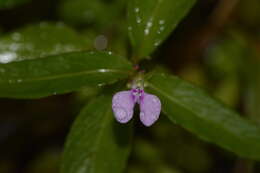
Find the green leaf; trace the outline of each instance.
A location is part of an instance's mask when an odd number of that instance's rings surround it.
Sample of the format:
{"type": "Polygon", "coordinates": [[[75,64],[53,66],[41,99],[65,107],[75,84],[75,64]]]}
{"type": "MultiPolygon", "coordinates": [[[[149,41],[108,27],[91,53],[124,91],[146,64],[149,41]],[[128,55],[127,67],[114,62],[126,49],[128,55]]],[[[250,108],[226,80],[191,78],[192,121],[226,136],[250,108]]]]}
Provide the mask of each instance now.
{"type": "Polygon", "coordinates": [[[138,58],[143,58],[153,52],[156,48],[156,47],[160,45],[174,29],[177,25],[188,12],[195,2],[195,0],[134,0],[130,0],[128,8],[128,14],[129,26],[128,28],[130,37],[134,51],[134,56],[138,58]]]}
{"type": "Polygon", "coordinates": [[[61,173],[121,173],[123,170],[130,151],[130,144],[131,136],[132,132],[130,124],[124,125],[117,123],[114,119],[112,112],[111,103],[112,97],[110,94],[105,96],[101,96],[93,100],[85,107],[83,109],[73,125],[65,146],[64,156],[61,168],[61,173]]]}
{"type": "Polygon", "coordinates": [[[11,8],[22,4],[31,1],[29,0],[0,0],[0,9],[11,8]]]}
{"type": "Polygon", "coordinates": [[[173,76],[162,74],[155,74],[147,80],[149,90],[160,98],[162,102],[162,110],[168,116],[170,120],[179,124],[193,133],[205,140],[214,143],[239,155],[243,157],[260,160],[260,129],[248,121],[242,118],[236,113],[222,104],[210,97],[202,90],[185,81],[173,76]]]}
{"type": "Polygon", "coordinates": [[[114,82],[118,79],[127,77],[131,70],[131,65],[125,58],[119,57],[109,53],[103,52],[73,52],[44,58],[22,61],[4,64],[0,64],[0,97],[21,98],[37,98],[57,94],[67,93],[81,88],[84,86],[96,86],[114,82]]]}
{"type": "Polygon", "coordinates": [[[60,23],[55,24],[51,23],[41,23],[37,25],[28,26],[17,31],[4,36],[0,40],[0,63],[7,63],[13,61],[20,61],[26,59],[31,59],[43,57],[68,52],[81,50],[89,48],[89,43],[74,31],[70,28],[60,23]]]}

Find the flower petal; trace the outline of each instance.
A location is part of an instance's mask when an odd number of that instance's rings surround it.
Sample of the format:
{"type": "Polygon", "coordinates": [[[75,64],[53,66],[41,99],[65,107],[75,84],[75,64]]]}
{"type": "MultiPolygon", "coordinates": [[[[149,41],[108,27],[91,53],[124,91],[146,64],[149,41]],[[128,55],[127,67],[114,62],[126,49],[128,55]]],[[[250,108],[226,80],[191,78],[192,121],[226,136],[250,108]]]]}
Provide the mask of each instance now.
{"type": "Polygon", "coordinates": [[[126,123],[131,119],[133,115],[133,111],[135,103],[132,95],[131,91],[122,91],[117,93],[113,96],[112,103],[112,107],[114,114],[115,117],[118,122],[122,123],[126,123]]]}
{"type": "Polygon", "coordinates": [[[146,126],[151,126],[159,117],[161,110],[161,103],[158,97],[154,95],[150,94],[144,93],[143,97],[140,102],[140,119],[142,123],[146,126]]]}

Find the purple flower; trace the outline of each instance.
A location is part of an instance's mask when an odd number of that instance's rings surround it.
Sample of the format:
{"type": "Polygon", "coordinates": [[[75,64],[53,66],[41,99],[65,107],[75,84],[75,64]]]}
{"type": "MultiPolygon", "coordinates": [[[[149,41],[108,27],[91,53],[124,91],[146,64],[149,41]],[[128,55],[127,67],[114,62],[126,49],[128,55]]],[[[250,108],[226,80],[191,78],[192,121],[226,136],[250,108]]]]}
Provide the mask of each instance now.
{"type": "Polygon", "coordinates": [[[126,123],[132,118],[134,110],[133,110],[136,103],[140,104],[140,119],[142,123],[146,126],[151,126],[159,117],[161,109],[161,103],[158,97],[154,95],[146,93],[145,93],[143,89],[135,88],[128,91],[122,91],[117,93],[113,96],[112,103],[112,107],[116,120],[121,123],[126,123]]]}

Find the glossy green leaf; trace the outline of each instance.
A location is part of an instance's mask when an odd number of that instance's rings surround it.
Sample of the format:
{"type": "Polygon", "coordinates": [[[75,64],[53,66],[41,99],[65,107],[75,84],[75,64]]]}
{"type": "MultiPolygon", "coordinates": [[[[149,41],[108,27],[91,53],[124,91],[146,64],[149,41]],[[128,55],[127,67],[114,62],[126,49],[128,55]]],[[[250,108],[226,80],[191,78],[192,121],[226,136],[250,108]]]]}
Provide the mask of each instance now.
{"type": "Polygon", "coordinates": [[[110,83],[120,78],[126,78],[129,74],[131,70],[131,65],[126,59],[104,52],[73,52],[44,58],[15,62],[4,64],[0,64],[0,97],[21,98],[37,98],[55,94],[67,93],[78,89],[84,86],[95,86],[110,83]]]}
{"type": "Polygon", "coordinates": [[[14,7],[30,1],[31,0],[0,0],[0,9],[2,9],[14,7]]]}
{"type": "Polygon", "coordinates": [[[163,112],[168,116],[170,120],[177,123],[207,141],[214,143],[239,155],[243,157],[260,160],[260,128],[248,121],[242,118],[235,112],[220,103],[209,96],[202,90],[195,86],[176,77],[163,74],[155,74],[147,80],[150,92],[156,94],[161,99],[163,112]]]}
{"type": "Polygon", "coordinates": [[[82,50],[89,48],[89,43],[83,38],[78,34],[70,28],[60,23],[56,24],[48,23],[41,23],[41,24],[29,26],[4,36],[0,40],[0,63],[7,63],[13,61],[20,61],[26,59],[31,59],[68,52],[82,50]]]}
{"type": "Polygon", "coordinates": [[[110,94],[105,96],[101,96],[93,100],[85,107],[83,109],[73,125],[65,146],[64,156],[61,169],[61,173],[121,173],[125,166],[126,161],[128,157],[130,149],[131,131],[132,133],[130,124],[126,125],[117,123],[114,118],[112,112],[111,103],[112,97],[110,94]]]}
{"type": "Polygon", "coordinates": [[[156,49],[156,47],[160,45],[173,30],[181,20],[188,12],[195,2],[195,0],[130,0],[128,8],[128,15],[129,25],[128,29],[130,38],[134,49],[134,56],[138,58],[143,58],[151,53],[156,49]]]}

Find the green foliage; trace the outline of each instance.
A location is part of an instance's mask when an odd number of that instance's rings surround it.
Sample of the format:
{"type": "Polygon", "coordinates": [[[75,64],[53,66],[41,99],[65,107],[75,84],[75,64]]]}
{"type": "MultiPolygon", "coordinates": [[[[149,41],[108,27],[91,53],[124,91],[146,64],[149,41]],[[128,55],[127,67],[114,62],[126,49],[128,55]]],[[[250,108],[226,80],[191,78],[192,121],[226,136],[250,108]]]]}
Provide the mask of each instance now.
{"type": "MultiPolygon", "coordinates": [[[[191,134],[184,130],[179,126],[171,124],[173,123],[163,114],[161,114],[165,116],[161,118],[160,124],[155,125],[155,128],[152,129],[154,134],[156,141],[158,147],[154,147],[156,148],[163,153],[164,153],[165,157],[170,158],[171,161],[174,162],[176,167],[185,172],[196,173],[200,173],[209,172],[212,166],[213,161],[212,158],[214,157],[207,152],[207,148],[205,144],[191,134]],[[169,152],[169,147],[171,149],[169,152]]],[[[168,165],[172,167],[172,164],[168,165]]]]}
{"type": "Polygon", "coordinates": [[[225,103],[233,107],[236,107],[239,97],[239,81],[242,70],[243,71],[245,59],[247,58],[248,51],[245,42],[237,32],[231,31],[232,35],[225,36],[225,39],[217,40],[213,43],[211,47],[206,51],[207,58],[206,60],[207,68],[212,77],[211,80],[219,81],[218,82],[217,86],[214,90],[214,96],[218,98],[225,103]]]}
{"type": "Polygon", "coordinates": [[[30,1],[31,0],[0,0],[0,9],[4,9],[14,7],[30,1]]]}
{"type": "Polygon", "coordinates": [[[260,128],[249,122],[243,119],[236,113],[222,104],[208,96],[204,91],[178,78],[164,74],[156,74],[151,76],[148,82],[148,85],[151,91],[159,96],[162,102],[162,108],[164,113],[168,116],[170,120],[177,123],[207,141],[212,142],[237,154],[244,157],[260,160],[260,128]]]}
{"type": "Polygon", "coordinates": [[[130,64],[126,59],[104,52],[75,52],[71,53],[63,54],[51,56],[44,58],[22,61],[4,64],[0,64],[0,97],[19,98],[38,98],[53,95],[71,92],[81,88],[84,86],[96,86],[111,83],[121,78],[125,78],[130,74],[131,68],[130,64]]]}
{"type": "Polygon", "coordinates": [[[167,37],[173,30],[181,20],[188,12],[195,2],[195,0],[141,0],[143,1],[137,0],[130,0],[129,3],[128,10],[129,34],[134,51],[134,55],[138,58],[143,58],[147,56],[153,52],[167,37]]]}
{"type": "Polygon", "coordinates": [[[80,173],[84,172],[89,173],[105,173],[103,172],[112,173],[118,173],[122,172],[124,167],[125,167],[126,161],[130,151],[131,127],[130,125],[125,126],[119,124],[114,120],[111,108],[111,104],[112,94],[100,96],[90,102],[87,106],[83,108],[80,114],[73,125],[70,133],[65,147],[64,158],[62,165],[61,171],[64,173],[80,173]]]}
{"type": "Polygon", "coordinates": [[[82,50],[88,49],[90,46],[89,42],[78,34],[75,31],[61,23],[54,24],[52,23],[41,23],[37,25],[28,26],[6,35],[0,38],[0,62],[5,63],[13,61],[20,61],[26,59],[32,59],[44,57],[52,55],[57,55],[63,53],[82,50]]]}
{"type": "Polygon", "coordinates": [[[210,72],[212,72],[214,76],[223,79],[227,77],[233,77],[233,78],[237,76],[245,58],[246,53],[246,49],[245,44],[238,36],[235,36],[235,32],[232,37],[230,36],[225,39],[221,40],[217,40],[207,51],[207,58],[206,62],[209,67],[210,72]]]}
{"type": "MultiPolygon", "coordinates": [[[[193,58],[181,57],[177,60],[180,53],[173,54],[175,66],[168,65],[169,60],[164,58],[167,53],[153,53],[169,36],[189,12],[197,0],[104,0],[71,0],[49,1],[41,7],[35,8],[45,12],[45,6],[54,5],[49,15],[41,15],[34,18],[35,13],[29,14],[33,22],[44,19],[57,22],[41,22],[37,24],[32,24],[25,19],[21,18],[22,22],[12,23],[13,15],[20,20],[18,14],[25,14],[28,7],[16,11],[15,7],[26,3],[30,0],[0,0],[0,14],[7,15],[8,19],[3,17],[8,26],[0,26],[0,97],[16,99],[37,99],[54,95],[76,92],[72,105],[77,109],[81,109],[79,115],[76,119],[67,138],[61,169],[61,173],[123,173],[130,152],[133,127],[131,123],[123,125],[116,122],[113,116],[111,101],[113,95],[118,88],[125,88],[126,80],[132,81],[140,78],[140,83],[144,82],[145,92],[155,94],[162,101],[162,116],[166,115],[169,119],[161,120],[161,128],[153,128],[152,134],[142,135],[148,131],[136,126],[143,133],[137,133],[136,144],[133,151],[140,162],[127,172],[142,173],[146,170],[163,173],[176,172],[200,173],[209,171],[213,165],[214,160],[202,143],[204,141],[225,149],[241,157],[260,161],[260,129],[253,121],[260,123],[260,102],[259,58],[257,53],[252,57],[249,50],[259,48],[259,38],[245,39],[241,31],[230,30],[208,45],[204,55],[200,55],[193,58]],[[252,122],[243,117],[198,87],[184,80],[190,81],[211,90],[213,95],[235,108],[241,101],[241,112],[248,115],[252,122]],[[104,52],[97,51],[96,38],[102,35],[106,43],[103,50],[113,50],[104,52]],[[245,81],[246,104],[242,102],[239,96],[241,90],[239,84],[245,81]],[[185,80],[169,75],[173,71],[185,78],[185,80]],[[157,57],[149,61],[144,59],[152,56],[157,57]],[[199,136],[198,143],[194,142],[195,136],[199,136]],[[151,138],[156,142],[152,143],[145,138],[151,138]],[[168,123],[170,128],[163,124],[163,120],[168,123]],[[163,162],[170,158],[170,163],[163,162]],[[195,59],[202,56],[206,59],[195,59]],[[144,70],[150,72],[144,75],[144,70]],[[123,13],[125,9],[128,16],[123,13]],[[178,124],[178,128],[172,124],[178,124]]],[[[242,10],[240,17],[244,23],[249,23],[250,27],[243,30],[258,30],[258,0],[239,2],[237,10],[242,10]],[[250,11],[253,3],[254,9],[250,11]]],[[[198,49],[211,39],[222,23],[226,14],[220,16],[214,26],[214,15],[207,17],[209,24],[205,31],[196,25],[191,25],[201,31],[203,38],[199,42],[187,36],[187,50],[195,51],[190,46],[198,42],[198,49]]],[[[45,154],[27,170],[35,172],[41,169],[46,172],[57,169],[55,166],[59,160],[59,152],[45,154]]],[[[184,32],[167,47],[176,49],[176,45],[182,44],[184,32]]],[[[9,162],[4,161],[0,165],[0,170],[9,170],[9,162]]],[[[213,6],[217,9],[229,6],[217,4],[230,1],[216,2],[216,7],[210,3],[210,10],[213,6]]],[[[0,122],[0,129],[9,129],[3,126],[0,122]]],[[[208,11],[198,15],[208,14],[208,11]]],[[[200,23],[204,21],[194,21],[200,23]]]]}

